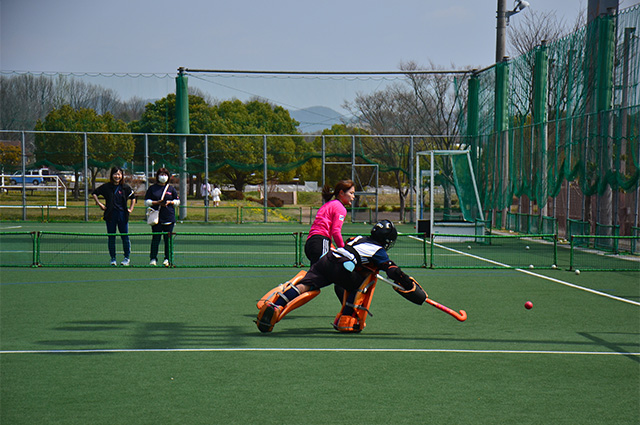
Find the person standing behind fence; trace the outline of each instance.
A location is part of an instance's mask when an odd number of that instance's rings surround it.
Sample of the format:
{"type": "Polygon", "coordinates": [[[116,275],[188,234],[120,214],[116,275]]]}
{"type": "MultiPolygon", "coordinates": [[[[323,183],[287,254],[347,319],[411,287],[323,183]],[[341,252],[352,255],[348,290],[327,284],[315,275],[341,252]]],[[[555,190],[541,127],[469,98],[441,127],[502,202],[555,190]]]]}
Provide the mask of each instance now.
{"type": "Polygon", "coordinates": [[[214,207],[218,207],[220,203],[220,198],[222,193],[217,184],[214,184],[214,187],[212,192],[212,198],[214,205],[214,207]]]}
{"type": "Polygon", "coordinates": [[[211,184],[207,181],[206,181],[202,183],[201,188],[201,194],[202,198],[206,201],[210,196],[212,192],[211,188],[211,184]]]}
{"type": "Polygon", "coordinates": [[[151,244],[150,257],[150,265],[157,266],[157,257],[161,238],[164,237],[164,258],[163,265],[166,267],[170,266],[170,252],[169,241],[175,225],[175,207],[180,205],[178,193],[174,187],[169,184],[170,173],[166,168],[162,167],[156,171],[156,183],[149,187],[145,195],[145,206],[159,210],[159,219],[158,224],[152,226],[152,231],[153,235],[151,244]]]}
{"type": "Polygon", "coordinates": [[[120,265],[126,266],[130,266],[130,251],[131,253],[130,240],[128,234],[128,226],[129,214],[133,211],[136,201],[136,195],[132,188],[127,184],[123,182],[123,170],[119,167],[113,166],[110,171],[110,181],[100,186],[91,193],[96,203],[104,212],[103,218],[106,223],[108,236],[108,248],[111,259],[110,265],[117,266],[115,240],[116,229],[120,232],[121,236],[124,254],[124,258],[120,265]],[[100,202],[99,195],[105,199],[104,203],[100,202]],[[127,206],[129,200],[131,200],[131,204],[129,208],[127,206]]]}

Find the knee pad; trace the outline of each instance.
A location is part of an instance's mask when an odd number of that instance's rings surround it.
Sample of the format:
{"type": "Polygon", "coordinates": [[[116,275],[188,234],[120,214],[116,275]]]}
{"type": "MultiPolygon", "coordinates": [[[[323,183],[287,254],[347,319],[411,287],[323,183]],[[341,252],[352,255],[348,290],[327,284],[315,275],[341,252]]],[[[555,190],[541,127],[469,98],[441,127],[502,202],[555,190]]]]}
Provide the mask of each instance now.
{"type": "Polygon", "coordinates": [[[292,279],[284,283],[279,285],[268,292],[258,301],[256,306],[259,310],[263,307],[264,303],[268,301],[274,303],[277,299],[281,297],[283,293],[299,282],[307,273],[305,270],[301,270],[292,279]]]}
{"type": "Polygon", "coordinates": [[[342,308],[335,318],[332,326],[338,331],[347,333],[360,332],[365,328],[367,315],[372,315],[369,310],[377,281],[375,272],[366,278],[357,290],[349,292],[345,291],[342,308]]]}

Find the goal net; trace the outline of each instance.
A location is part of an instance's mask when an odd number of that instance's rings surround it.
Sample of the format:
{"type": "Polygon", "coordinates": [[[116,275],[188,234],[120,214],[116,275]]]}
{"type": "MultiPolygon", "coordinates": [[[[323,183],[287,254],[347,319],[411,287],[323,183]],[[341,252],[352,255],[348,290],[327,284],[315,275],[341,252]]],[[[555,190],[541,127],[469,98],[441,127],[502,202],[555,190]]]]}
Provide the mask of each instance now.
{"type": "Polygon", "coordinates": [[[473,171],[469,150],[433,150],[418,152],[416,156],[416,230],[421,233],[434,234],[483,235],[485,225],[483,212],[473,171]]]}

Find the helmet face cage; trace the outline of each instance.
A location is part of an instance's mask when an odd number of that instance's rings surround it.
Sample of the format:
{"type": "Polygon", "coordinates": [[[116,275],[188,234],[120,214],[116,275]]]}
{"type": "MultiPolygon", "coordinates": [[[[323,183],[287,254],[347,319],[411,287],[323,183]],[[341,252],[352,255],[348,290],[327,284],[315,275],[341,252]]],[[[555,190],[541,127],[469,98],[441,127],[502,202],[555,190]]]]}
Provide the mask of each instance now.
{"type": "Polygon", "coordinates": [[[387,220],[382,220],[374,225],[371,231],[371,237],[376,241],[382,244],[384,249],[388,250],[392,248],[397,238],[397,231],[395,227],[391,221],[387,220]]]}

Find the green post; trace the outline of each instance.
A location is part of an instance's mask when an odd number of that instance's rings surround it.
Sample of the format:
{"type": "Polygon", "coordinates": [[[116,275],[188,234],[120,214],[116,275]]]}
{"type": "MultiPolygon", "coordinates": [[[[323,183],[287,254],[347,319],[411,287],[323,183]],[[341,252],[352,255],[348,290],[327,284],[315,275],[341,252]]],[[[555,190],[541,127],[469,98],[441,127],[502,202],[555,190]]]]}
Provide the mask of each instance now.
{"type": "Polygon", "coordinates": [[[494,203],[494,207],[502,211],[501,220],[501,226],[503,229],[506,225],[506,213],[509,207],[511,199],[510,194],[509,163],[508,122],[509,76],[508,59],[496,64],[495,101],[495,109],[494,132],[498,145],[498,150],[501,154],[498,162],[501,166],[498,174],[500,182],[500,195],[494,203]]]}
{"type": "Polygon", "coordinates": [[[172,267],[175,267],[174,262],[174,236],[173,232],[168,234],[169,240],[169,260],[172,267]]]}
{"type": "Polygon", "coordinates": [[[186,134],[190,134],[189,123],[189,110],[188,87],[188,81],[186,75],[184,75],[184,68],[178,68],[178,75],[176,78],[176,133],[180,135],[179,140],[180,164],[180,194],[181,205],[185,208],[180,208],[179,217],[181,220],[187,218],[187,198],[188,188],[187,181],[188,177],[187,168],[187,151],[186,134]]]}
{"type": "Polygon", "coordinates": [[[546,44],[544,41],[535,51],[535,64],[533,80],[533,113],[534,134],[536,135],[537,143],[533,142],[536,149],[535,155],[537,158],[537,165],[534,169],[534,176],[537,172],[536,182],[534,184],[536,199],[538,205],[539,217],[546,215],[547,192],[547,130],[548,68],[548,53],[546,44]]]}
{"type": "Polygon", "coordinates": [[[613,134],[612,115],[609,111],[613,108],[613,88],[615,45],[615,15],[603,15],[597,19],[598,31],[597,63],[596,72],[596,107],[599,133],[600,157],[600,180],[607,187],[603,190],[598,189],[599,195],[598,199],[599,209],[597,220],[607,225],[616,225],[616,213],[612,208],[617,199],[610,183],[604,183],[605,178],[614,168],[614,162],[611,142],[613,134]]]}
{"type": "Polygon", "coordinates": [[[478,75],[475,71],[468,81],[467,119],[467,132],[466,132],[468,143],[471,148],[471,159],[474,167],[474,171],[478,170],[477,157],[477,147],[479,112],[479,82],[478,75]]]}
{"type": "Polygon", "coordinates": [[[35,231],[33,233],[32,231],[33,243],[32,265],[34,267],[35,267],[39,265],[39,257],[40,259],[39,250],[39,236],[40,232],[35,231]]]}

